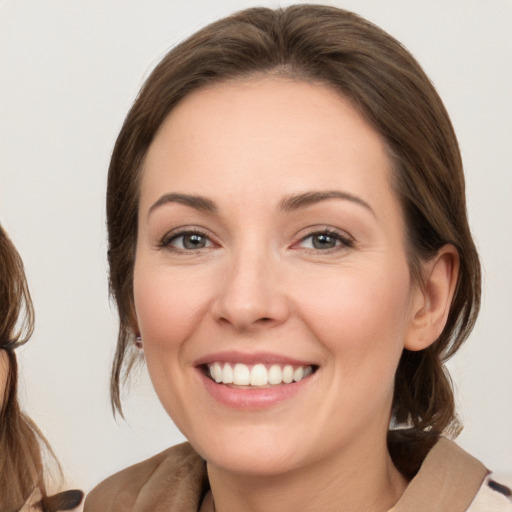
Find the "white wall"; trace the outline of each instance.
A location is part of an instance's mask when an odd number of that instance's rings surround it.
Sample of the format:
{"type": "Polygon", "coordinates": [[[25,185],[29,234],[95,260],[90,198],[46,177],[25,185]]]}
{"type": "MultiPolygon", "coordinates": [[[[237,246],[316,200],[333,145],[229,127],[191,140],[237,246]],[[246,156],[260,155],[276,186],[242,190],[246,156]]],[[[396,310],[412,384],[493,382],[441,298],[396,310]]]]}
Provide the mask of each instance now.
{"type": "MultiPolygon", "coordinates": [[[[182,439],[156,401],[145,373],[132,387],[126,405],[128,423],[114,421],[109,410],[108,381],[116,334],[116,317],[107,300],[104,215],[105,181],[110,152],[121,123],[145,76],[169,47],[211,20],[254,3],[246,0],[151,0],[0,0],[0,219],[13,238],[25,261],[37,315],[37,327],[32,340],[21,351],[24,405],[49,438],[63,464],[70,483],[86,489],[115,470],[146,457],[182,439]]],[[[445,101],[458,133],[466,167],[470,219],[486,271],[483,310],[475,333],[451,365],[465,426],[459,442],[493,468],[512,471],[512,155],[512,97],[511,38],[512,2],[505,0],[386,0],[338,0],[329,3],[361,13],[401,40],[423,64],[445,101]]],[[[277,2],[263,1],[261,5],[278,6],[277,2]]]]}

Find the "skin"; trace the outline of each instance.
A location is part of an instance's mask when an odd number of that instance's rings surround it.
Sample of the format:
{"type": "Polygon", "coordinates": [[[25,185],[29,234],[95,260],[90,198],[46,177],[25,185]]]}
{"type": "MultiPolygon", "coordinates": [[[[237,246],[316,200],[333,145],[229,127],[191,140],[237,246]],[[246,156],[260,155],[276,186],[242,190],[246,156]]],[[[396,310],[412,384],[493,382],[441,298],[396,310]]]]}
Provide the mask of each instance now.
{"type": "Polygon", "coordinates": [[[9,361],[7,353],[3,350],[0,350],[0,407],[3,407],[5,388],[7,383],[7,379],[9,367],[9,361]]]}
{"type": "Polygon", "coordinates": [[[414,282],[408,269],[403,213],[390,185],[391,168],[382,139],[345,99],[326,86],[276,78],[253,79],[220,84],[191,93],[167,116],[149,150],[142,174],[134,282],[135,330],[142,335],[148,370],[163,406],[200,455],[206,459],[216,512],[322,510],[385,511],[396,502],[407,484],[391,462],[386,446],[395,372],[403,347],[418,351],[433,342],[444,327],[457,270],[456,251],[447,245],[425,268],[425,286],[414,282]],[[221,350],[247,354],[270,353],[293,358],[318,367],[295,395],[267,407],[242,409],[219,404],[206,389],[195,362],[221,350]],[[171,192],[205,197],[215,205],[215,212],[160,198],[171,192]],[[346,197],[327,198],[283,209],[283,201],[299,194],[334,191],[346,197]],[[182,230],[199,232],[204,248],[184,249],[182,230]],[[313,246],[313,235],[327,231],[333,247],[313,246]]]}

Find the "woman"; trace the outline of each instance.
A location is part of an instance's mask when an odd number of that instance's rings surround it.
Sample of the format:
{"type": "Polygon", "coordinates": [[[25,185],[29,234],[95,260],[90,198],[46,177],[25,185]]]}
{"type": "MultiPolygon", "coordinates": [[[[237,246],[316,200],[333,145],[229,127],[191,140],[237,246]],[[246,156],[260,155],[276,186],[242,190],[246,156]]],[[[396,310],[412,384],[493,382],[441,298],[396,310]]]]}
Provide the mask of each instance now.
{"type": "Polygon", "coordinates": [[[15,349],[28,341],[33,330],[34,313],[21,259],[10,239],[0,224],[0,302],[1,306],[0,323],[0,506],[1,512],[16,512],[71,510],[80,504],[82,497],[82,491],[66,491],[53,496],[47,496],[41,446],[54,458],[53,452],[47,441],[30,418],[21,412],[17,396],[17,378],[18,370],[15,349]]]}
{"type": "Polygon", "coordinates": [[[118,346],[112,374],[113,407],[121,412],[119,389],[123,368],[130,369],[136,347],[143,350],[153,384],[163,406],[189,441],[109,478],[90,493],[85,511],[377,510],[486,510],[482,500],[496,500],[501,510],[511,510],[510,490],[492,479],[483,465],[442,436],[458,433],[452,389],[443,362],[457,351],[474,325],[480,302],[480,265],[466,218],[462,165],[455,135],[441,100],[414,58],[393,38],[358,16],[332,7],[294,6],[284,9],[251,9],[211,24],[171,51],[152,72],[124,123],[111,160],[107,194],[110,282],[120,315],[118,346]]]}

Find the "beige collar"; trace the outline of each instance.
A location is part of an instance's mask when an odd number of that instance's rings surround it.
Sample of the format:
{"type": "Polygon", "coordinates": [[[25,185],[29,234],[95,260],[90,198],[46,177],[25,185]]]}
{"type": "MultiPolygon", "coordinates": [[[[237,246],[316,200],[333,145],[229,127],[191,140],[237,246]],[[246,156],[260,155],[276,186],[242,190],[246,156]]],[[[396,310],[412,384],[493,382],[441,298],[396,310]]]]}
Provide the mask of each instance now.
{"type": "Polygon", "coordinates": [[[488,472],[483,464],[463,450],[456,443],[442,437],[434,446],[426,457],[418,473],[412,480],[397,503],[389,512],[465,512],[473,500],[488,472]]]}

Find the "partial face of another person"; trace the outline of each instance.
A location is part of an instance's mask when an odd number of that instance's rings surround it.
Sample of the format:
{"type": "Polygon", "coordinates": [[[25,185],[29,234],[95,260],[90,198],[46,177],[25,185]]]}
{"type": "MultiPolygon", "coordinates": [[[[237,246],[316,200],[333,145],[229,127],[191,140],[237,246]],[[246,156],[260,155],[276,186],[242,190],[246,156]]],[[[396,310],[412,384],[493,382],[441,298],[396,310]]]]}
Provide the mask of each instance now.
{"type": "Polygon", "coordinates": [[[9,366],[9,362],[8,355],[6,351],[0,349],[0,409],[4,403],[4,398],[8,375],[9,366]]]}
{"type": "Polygon", "coordinates": [[[414,315],[423,295],[411,277],[407,259],[404,220],[400,205],[391,187],[391,166],[381,137],[345,99],[326,86],[283,79],[269,78],[228,82],[193,92],[170,113],[151,145],[142,171],[138,237],[134,275],[134,295],[137,326],[144,340],[145,357],[156,392],[170,416],[203,457],[217,467],[248,474],[278,474],[310,465],[382,442],[388,429],[395,372],[403,349],[413,335],[414,315]]]}

